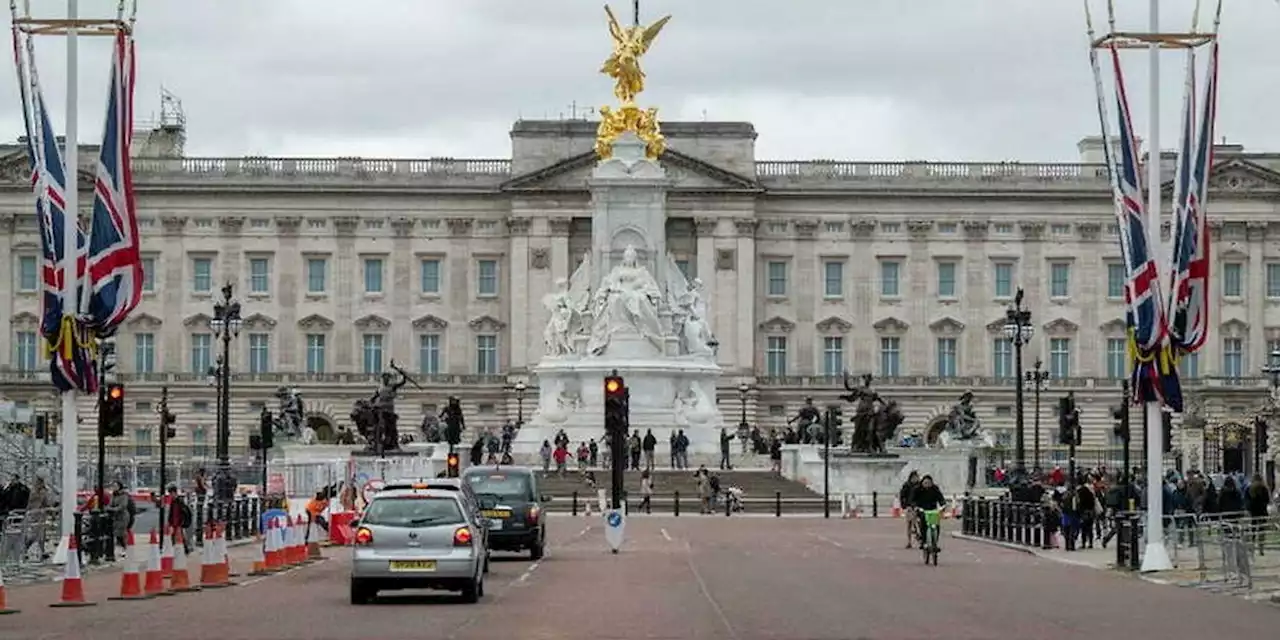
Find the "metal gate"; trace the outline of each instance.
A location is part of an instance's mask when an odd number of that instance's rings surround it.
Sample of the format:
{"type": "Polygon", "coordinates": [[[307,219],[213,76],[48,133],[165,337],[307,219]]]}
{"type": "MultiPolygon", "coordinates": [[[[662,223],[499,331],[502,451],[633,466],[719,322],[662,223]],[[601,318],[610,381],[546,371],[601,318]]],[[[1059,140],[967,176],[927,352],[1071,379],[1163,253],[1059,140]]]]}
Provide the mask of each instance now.
{"type": "Polygon", "coordinates": [[[1206,429],[1204,434],[1203,459],[1203,470],[1207,473],[1223,473],[1226,469],[1238,466],[1247,475],[1252,474],[1253,452],[1252,442],[1253,430],[1248,426],[1235,421],[1218,424],[1206,429]],[[1227,458],[1229,454],[1233,459],[1229,464],[1227,458]],[[1237,455],[1240,458],[1238,462],[1234,459],[1237,455]]]}

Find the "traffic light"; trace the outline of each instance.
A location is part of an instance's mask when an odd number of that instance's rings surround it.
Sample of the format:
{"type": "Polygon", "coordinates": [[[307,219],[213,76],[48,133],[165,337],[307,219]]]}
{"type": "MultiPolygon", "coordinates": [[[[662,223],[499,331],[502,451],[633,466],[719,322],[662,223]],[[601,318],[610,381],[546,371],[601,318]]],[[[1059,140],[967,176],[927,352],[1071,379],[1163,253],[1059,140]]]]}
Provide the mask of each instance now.
{"type": "Polygon", "coordinates": [[[99,406],[98,428],[103,437],[122,437],[124,433],[124,418],[125,390],[122,384],[114,383],[106,386],[100,399],[99,406]]]}
{"type": "Polygon", "coordinates": [[[1124,403],[1112,410],[1113,422],[1113,431],[1116,437],[1120,439],[1124,442],[1128,442],[1130,433],[1129,424],[1129,407],[1127,403],[1124,403]]]}
{"type": "Polygon", "coordinates": [[[1069,395],[1063,397],[1059,403],[1059,435],[1058,440],[1059,444],[1070,445],[1078,445],[1077,436],[1077,427],[1078,417],[1073,397],[1069,395]]]}
{"type": "Polygon", "coordinates": [[[456,453],[449,453],[446,460],[446,469],[447,477],[451,478],[455,478],[459,477],[460,467],[460,456],[456,453]]]}
{"type": "Polygon", "coordinates": [[[610,375],[605,378],[604,390],[605,402],[604,400],[605,426],[607,432],[612,433],[620,431],[625,434],[629,424],[629,408],[628,404],[629,394],[622,376],[610,375]]]}
{"type": "Polygon", "coordinates": [[[176,415],[171,412],[164,406],[160,415],[161,419],[162,439],[166,441],[176,437],[176,430],[175,426],[176,420],[176,415]]]}
{"type": "Polygon", "coordinates": [[[259,449],[269,449],[273,447],[274,427],[274,421],[272,412],[268,409],[264,408],[261,415],[260,420],[259,449]]]}
{"type": "Polygon", "coordinates": [[[1173,417],[1172,413],[1165,411],[1161,411],[1162,431],[1162,453],[1168,453],[1172,450],[1173,432],[1173,417]]]}

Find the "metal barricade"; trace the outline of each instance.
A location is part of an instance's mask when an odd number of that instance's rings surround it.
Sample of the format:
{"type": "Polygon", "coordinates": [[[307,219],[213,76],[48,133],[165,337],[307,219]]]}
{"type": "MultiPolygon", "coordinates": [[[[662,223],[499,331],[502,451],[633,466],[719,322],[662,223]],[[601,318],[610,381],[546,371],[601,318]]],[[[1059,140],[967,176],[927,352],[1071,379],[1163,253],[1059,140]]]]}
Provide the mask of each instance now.
{"type": "Polygon", "coordinates": [[[59,520],[57,511],[53,509],[38,509],[36,510],[17,510],[9,513],[2,523],[3,528],[0,534],[0,565],[4,565],[7,574],[25,567],[47,564],[59,535],[59,520]]]}

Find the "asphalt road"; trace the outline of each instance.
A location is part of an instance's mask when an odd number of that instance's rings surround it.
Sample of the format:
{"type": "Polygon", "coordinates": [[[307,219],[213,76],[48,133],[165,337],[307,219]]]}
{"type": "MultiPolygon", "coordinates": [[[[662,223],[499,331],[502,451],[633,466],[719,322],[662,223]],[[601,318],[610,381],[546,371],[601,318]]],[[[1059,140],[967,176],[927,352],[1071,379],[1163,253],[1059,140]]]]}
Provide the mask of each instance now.
{"type": "MultiPolygon", "coordinates": [[[[622,554],[608,554],[599,519],[554,517],[548,556],[535,564],[523,557],[494,562],[485,600],[467,606],[444,594],[390,596],[364,608],[348,605],[345,551],[329,548],[325,562],[267,578],[244,578],[237,588],[131,603],[104,602],[90,609],[49,610],[57,585],[12,588],[9,603],[24,613],[0,617],[0,638],[254,639],[423,638],[565,640],[684,638],[742,640],[961,638],[1148,638],[1202,640],[1207,637],[1271,638],[1280,624],[1280,609],[1224,596],[1153,584],[1099,570],[1061,564],[1016,551],[946,538],[940,567],[924,567],[917,553],[903,549],[902,521],[695,517],[631,518],[622,554]]],[[[89,598],[103,600],[117,584],[115,575],[89,578],[89,598]]]]}

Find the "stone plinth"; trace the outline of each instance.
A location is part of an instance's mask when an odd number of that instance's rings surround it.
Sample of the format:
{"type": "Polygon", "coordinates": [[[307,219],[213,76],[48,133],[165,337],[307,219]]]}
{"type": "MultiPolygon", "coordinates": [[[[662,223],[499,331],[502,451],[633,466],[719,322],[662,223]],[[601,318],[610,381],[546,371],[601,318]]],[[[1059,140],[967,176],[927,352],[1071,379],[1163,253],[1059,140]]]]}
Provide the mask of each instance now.
{"type": "MultiPolygon", "coordinates": [[[[854,496],[859,503],[869,501],[874,492],[883,497],[897,495],[908,460],[893,454],[874,455],[854,454],[832,448],[829,470],[829,492],[834,495],[847,494],[854,496]]],[[[784,445],[782,453],[782,473],[785,478],[804,483],[815,491],[821,493],[824,487],[823,448],[816,445],[784,445]]]]}

